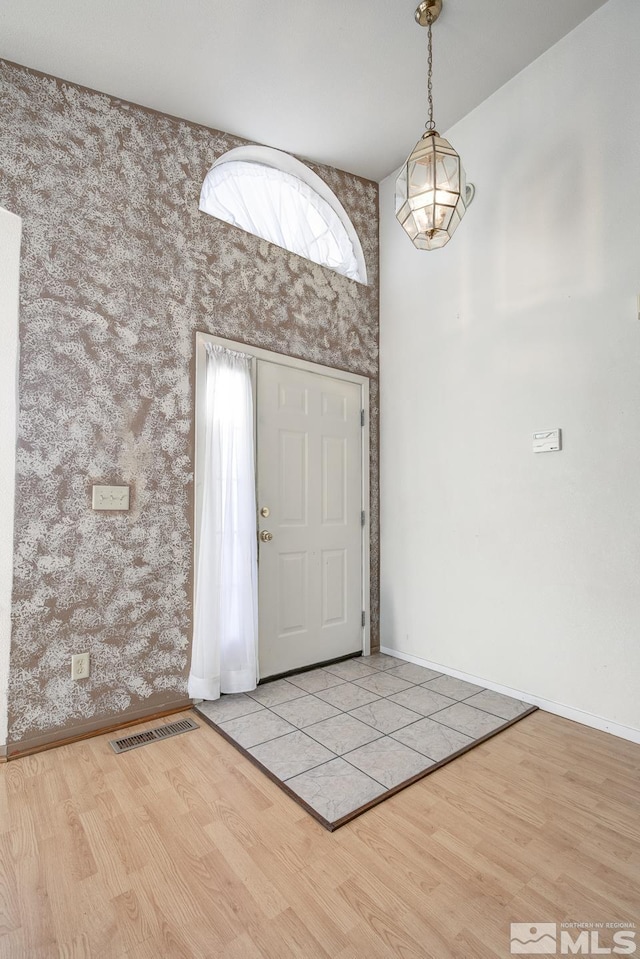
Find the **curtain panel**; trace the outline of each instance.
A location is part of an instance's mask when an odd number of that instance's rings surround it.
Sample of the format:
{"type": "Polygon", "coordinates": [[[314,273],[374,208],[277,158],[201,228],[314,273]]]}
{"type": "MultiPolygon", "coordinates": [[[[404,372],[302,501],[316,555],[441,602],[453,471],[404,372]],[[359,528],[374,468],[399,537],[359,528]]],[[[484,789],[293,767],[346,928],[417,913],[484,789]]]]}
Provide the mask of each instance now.
{"type": "Polygon", "coordinates": [[[258,608],[257,603],[257,528],[255,478],[254,408],[251,370],[252,356],[206,343],[206,412],[202,507],[197,532],[197,553],[193,643],[188,692],[192,699],[215,700],[223,693],[236,693],[255,689],[257,681],[258,608]]]}

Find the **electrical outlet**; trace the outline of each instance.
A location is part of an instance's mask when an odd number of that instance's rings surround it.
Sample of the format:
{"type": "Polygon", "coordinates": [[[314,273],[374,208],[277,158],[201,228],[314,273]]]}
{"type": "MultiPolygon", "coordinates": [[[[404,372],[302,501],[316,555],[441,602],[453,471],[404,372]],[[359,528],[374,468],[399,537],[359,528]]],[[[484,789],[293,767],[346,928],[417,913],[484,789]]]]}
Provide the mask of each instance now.
{"type": "Polygon", "coordinates": [[[90,673],[90,654],[86,652],[81,654],[72,655],[71,660],[71,678],[74,680],[83,679],[88,677],[90,673]]]}

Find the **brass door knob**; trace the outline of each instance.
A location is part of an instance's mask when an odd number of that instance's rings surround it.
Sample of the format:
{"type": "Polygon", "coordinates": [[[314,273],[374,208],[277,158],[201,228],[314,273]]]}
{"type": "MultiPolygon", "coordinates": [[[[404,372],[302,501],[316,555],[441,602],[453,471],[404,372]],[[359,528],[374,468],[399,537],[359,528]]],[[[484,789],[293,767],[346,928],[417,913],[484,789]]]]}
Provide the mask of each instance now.
{"type": "Polygon", "coordinates": [[[273,539],[273,535],[270,531],[263,530],[260,534],[260,540],[263,542],[269,542],[273,539]]]}

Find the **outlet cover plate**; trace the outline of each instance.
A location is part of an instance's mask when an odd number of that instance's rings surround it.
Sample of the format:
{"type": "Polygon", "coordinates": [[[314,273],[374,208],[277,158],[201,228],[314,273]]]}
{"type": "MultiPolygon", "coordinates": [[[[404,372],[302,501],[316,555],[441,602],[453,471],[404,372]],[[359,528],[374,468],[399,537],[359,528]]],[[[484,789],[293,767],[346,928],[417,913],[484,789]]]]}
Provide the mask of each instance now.
{"type": "Polygon", "coordinates": [[[72,655],[71,662],[71,676],[72,680],[76,680],[88,678],[90,671],[90,655],[87,651],[87,653],[72,655]]]}

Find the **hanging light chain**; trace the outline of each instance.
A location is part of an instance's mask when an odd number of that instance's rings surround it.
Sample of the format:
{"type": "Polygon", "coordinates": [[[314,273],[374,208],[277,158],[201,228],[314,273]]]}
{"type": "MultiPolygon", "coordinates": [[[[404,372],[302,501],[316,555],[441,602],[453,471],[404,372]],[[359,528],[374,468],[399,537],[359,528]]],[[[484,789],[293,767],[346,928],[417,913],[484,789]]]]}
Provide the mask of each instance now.
{"type": "Polygon", "coordinates": [[[433,106],[432,80],[432,31],[433,17],[430,10],[427,12],[428,34],[428,69],[427,92],[429,119],[425,125],[427,131],[431,131],[435,129],[435,124],[433,116],[434,109],[433,106]]]}

